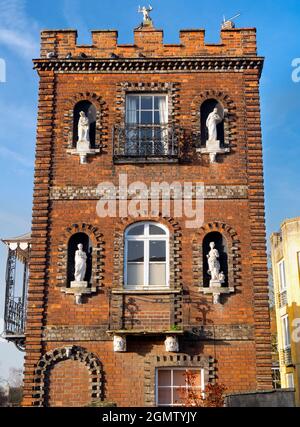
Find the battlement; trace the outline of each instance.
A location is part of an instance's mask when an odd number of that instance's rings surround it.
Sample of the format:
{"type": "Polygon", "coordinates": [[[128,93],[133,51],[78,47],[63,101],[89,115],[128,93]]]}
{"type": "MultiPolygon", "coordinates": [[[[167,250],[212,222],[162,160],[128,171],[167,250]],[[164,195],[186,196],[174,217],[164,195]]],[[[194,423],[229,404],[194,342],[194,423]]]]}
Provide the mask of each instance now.
{"type": "Polygon", "coordinates": [[[243,28],[225,29],[221,30],[221,39],[220,43],[214,44],[205,44],[205,30],[201,29],[188,29],[180,31],[180,44],[163,44],[164,32],[161,30],[146,27],[134,30],[134,44],[118,44],[118,31],[114,30],[98,30],[92,31],[92,45],[77,45],[77,30],[44,30],[41,34],[41,58],[46,58],[48,53],[52,52],[59,58],[64,58],[68,55],[75,57],[82,55],[92,58],[110,58],[112,54],[122,58],[154,57],[152,58],[175,57],[212,56],[227,56],[231,57],[254,56],[257,54],[256,34],[256,28],[243,28]]]}

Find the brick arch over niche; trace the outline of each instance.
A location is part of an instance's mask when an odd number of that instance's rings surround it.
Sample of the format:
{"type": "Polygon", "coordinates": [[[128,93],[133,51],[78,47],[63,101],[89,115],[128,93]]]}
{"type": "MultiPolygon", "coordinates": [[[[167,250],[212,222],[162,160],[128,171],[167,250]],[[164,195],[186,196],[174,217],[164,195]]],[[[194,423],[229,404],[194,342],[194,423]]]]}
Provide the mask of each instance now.
{"type": "Polygon", "coordinates": [[[51,388],[51,384],[48,385],[50,372],[53,367],[62,362],[71,361],[77,361],[83,364],[87,369],[89,373],[89,393],[90,401],[102,399],[103,371],[101,363],[97,357],[83,348],[75,346],[71,346],[69,347],[65,347],[52,350],[46,353],[39,361],[35,370],[35,377],[34,381],[35,385],[34,390],[34,406],[48,406],[49,394],[49,385],[51,388]]]}
{"type": "Polygon", "coordinates": [[[68,278],[68,244],[71,237],[78,233],[84,233],[89,237],[92,247],[92,256],[91,277],[90,282],[93,288],[100,287],[102,286],[103,276],[103,260],[105,251],[104,246],[103,235],[98,228],[89,224],[82,223],[80,224],[75,224],[65,229],[58,247],[58,256],[59,260],[58,264],[57,281],[57,287],[69,287],[68,278]]]}
{"type": "Polygon", "coordinates": [[[96,122],[95,145],[95,149],[104,148],[107,144],[108,133],[107,114],[107,107],[105,102],[102,97],[94,93],[86,92],[84,93],[79,93],[72,97],[65,100],[65,104],[64,125],[63,127],[64,131],[63,137],[65,148],[71,149],[74,148],[73,134],[74,126],[74,108],[79,102],[83,101],[87,101],[91,103],[96,109],[96,122]]]}
{"type": "Polygon", "coordinates": [[[201,107],[204,102],[210,99],[213,99],[217,101],[223,106],[225,115],[224,120],[224,145],[234,146],[236,143],[236,137],[237,133],[236,124],[236,106],[232,99],[226,94],[220,91],[211,90],[207,90],[202,92],[194,98],[191,104],[191,114],[192,128],[193,136],[196,142],[200,144],[201,138],[201,107]]]}
{"type": "Polygon", "coordinates": [[[238,287],[241,283],[241,278],[240,274],[241,268],[241,256],[240,252],[241,248],[241,244],[237,232],[232,227],[225,223],[220,221],[215,221],[210,223],[204,224],[196,234],[196,236],[193,241],[193,262],[194,282],[194,286],[199,287],[203,287],[203,258],[206,254],[203,253],[203,243],[204,239],[209,233],[216,232],[220,233],[226,240],[228,254],[228,287],[238,287]]]}

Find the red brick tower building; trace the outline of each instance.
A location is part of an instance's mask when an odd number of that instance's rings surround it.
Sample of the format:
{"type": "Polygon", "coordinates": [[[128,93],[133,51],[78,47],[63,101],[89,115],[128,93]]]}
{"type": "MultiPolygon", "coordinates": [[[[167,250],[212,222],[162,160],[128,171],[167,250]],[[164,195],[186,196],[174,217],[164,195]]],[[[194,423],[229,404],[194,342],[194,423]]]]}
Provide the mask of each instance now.
{"type": "MultiPolygon", "coordinates": [[[[147,22],[134,31],[134,45],[118,45],[116,31],[108,30],[92,31],[92,46],[78,46],[76,30],[42,31],[41,58],[33,61],[40,80],[29,286],[26,331],[25,386],[24,406],[88,406],[92,401],[112,402],[120,406],[176,405],[187,369],[195,372],[198,390],[210,382],[224,383],[230,392],[271,389],[271,362],[264,210],[264,197],[259,84],[264,59],[257,55],[255,28],[236,29],[229,25],[222,30],[220,44],[205,44],[203,30],[184,30],[180,32],[180,44],[163,44],[163,33],[147,22]],[[191,227],[186,209],[180,216],[174,210],[184,183],[203,183],[203,222],[191,227]],[[151,193],[158,205],[150,205],[150,193],[144,195],[139,204],[134,201],[140,191],[130,185],[138,182],[148,189],[155,183],[177,184],[177,191],[171,191],[170,210],[162,206],[163,192],[151,193]],[[104,218],[101,213],[99,184],[106,183],[107,208],[117,213],[104,218]],[[119,188],[119,183],[126,181],[127,189],[119,188]],[[125,210],[127,201],[132,210],[125,210]]],[[[193,189],[192,198],[195,203],[196,194],[193,189]]]]}

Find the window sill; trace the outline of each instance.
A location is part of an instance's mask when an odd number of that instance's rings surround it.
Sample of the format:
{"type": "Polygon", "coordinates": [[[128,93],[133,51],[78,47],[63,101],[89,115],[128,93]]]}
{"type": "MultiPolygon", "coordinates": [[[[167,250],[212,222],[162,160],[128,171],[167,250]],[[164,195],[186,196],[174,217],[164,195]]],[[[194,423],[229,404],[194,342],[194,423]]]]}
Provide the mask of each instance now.
{"type": "Polygon", "coordinates": [[[125,157],[114,158],[114,164],[134,164],[147,163],[162,164],[160,163],[171,164],[178,163],[179,161],[180,160],[176,157],[177,158],[159,157],[129,157],[123,156],[125,157]]]}
{"type": "Polygon", "coordinates": [[[182,290],[178,289],[113,289],[111,294],[152,294],[150,295],[157,294],[180,294],[182,290]]]}

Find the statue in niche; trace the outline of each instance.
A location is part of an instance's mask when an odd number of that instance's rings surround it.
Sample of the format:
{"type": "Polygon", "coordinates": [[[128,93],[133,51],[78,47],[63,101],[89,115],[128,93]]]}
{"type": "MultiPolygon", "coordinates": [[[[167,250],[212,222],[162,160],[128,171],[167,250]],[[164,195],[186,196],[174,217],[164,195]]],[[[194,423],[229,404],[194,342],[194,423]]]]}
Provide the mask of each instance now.
{"type": "Polygon", "coordinates": [[[221,276],[221,273],[223,278],[224,274],[220,272],[219,253],[217,249],[215,247],[215,243],[211,241],[210,246],[211,250],[207,256],[209,269],[208,273],[211,277],[211,281],[220,282],[220,274],[221,276]]]}
{"type": "Polygon", "coordinates": [[[214,109],[208,116],[206,123],[206,125],[208,129],[208,141],[217,141],[217,125],[222,122],[223,118],[219,116],[218,110],[219,109],[215,108],[214,109]]]}
{"type": "Polygon", "coordinates": [[[144,6],[141,8],[139,5],[138,13],[142,13],[143,15],[143,22],[147,24],[152,22],[151,16],[150,18],[150,13],[153,9],[151,5],[149,5],[149,8],[147,8],[144,6]]]}
{"type": "Polygon", "coordinates": [[[90,142],[90,138],[89,133],[90,127],[89,120],[85,113],[82,110],[80,113],[80,116],[78,124],[78,141],[79,143],[84,142],[89,144],[90,142]]]}
{"type": "Polygon", "coordinates": [[[87,256],[85,252],[83,250],[83,245],[79,243],[78,248],[78,249],[75,254],[75,281],[78,282],[83,282],[85,277],[87,265],[87,256]]]}

